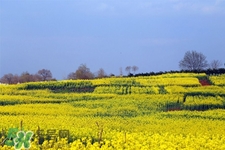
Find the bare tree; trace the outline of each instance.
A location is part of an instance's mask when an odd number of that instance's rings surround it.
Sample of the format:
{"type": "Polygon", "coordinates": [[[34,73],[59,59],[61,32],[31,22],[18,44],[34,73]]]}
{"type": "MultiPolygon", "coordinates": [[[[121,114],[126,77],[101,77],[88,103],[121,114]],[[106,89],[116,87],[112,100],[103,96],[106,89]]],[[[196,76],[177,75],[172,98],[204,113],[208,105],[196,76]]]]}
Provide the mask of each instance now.
{"type": "Polygon", "coordinates": [[[67,77],[67,79],[76,79],[76,75],[75,72],[73,72],[69,73],[69,75],[67,77]]]}
{"type": "Polygon", "coordinates": [[[13,82],[14,78],[13,74],[9,73],[10,74],[5,74],[1,79],[0,81],[2,82],[0,83],[13,84],[14,80],[13,82]]]}
{"type": "Polygon", "coordinates": [[[97,77],[100,78],[106,77],[107,75],[104,70],[103,68],[100,68],[97,73],[97,77]]]}
{"type": "Polygon", "coordinates": [[[136,66],[132,66],[132,70],[134,74],[135,74],[135,73],[139,68],[136,66]]]}
{"type": "Polygon", "coordinates": [[[77,72],[73,72],[68,75],[68,79],[90,79],[94,78],[94,75],[90,70],[85,64],[81,64],[76,71],[77,72]]]}
{"type": "Polygon", "coordinates": [[[195,51],[187,51],[185,54],[183,59],[179,62],[179,66],[181,69],[188,70],[201,70],[205,69],[208,65],[206,58],[203,54],[195,51]]]}
{"type": "Polygon", "coordinates": [[[217,69],[222,66],[222,62],[218,60],[213,60],[210,64],[210,68],[213,69],[217,69]]]}
{"type": "Polygon", "coordinates": [[[38,81],[43,81],[42,75],[41,77],[39,74],[34,74],[33,76],[32,74],[33,80],[33,81],[37,82],[38,81]]]}
{"type": "Polygon", "coordinates": [[[13,78],[13,84],[17,84],[20,83],[20,76],[16,75],[14,75],[13,78]]]}
{"type": "Polygon", "coordinates": [[[120,69],[120,76],[123,76],[123,70],[121,66],[120,69]]]}
{"type": "Polygon", "coordinates": [[[27,72],[23,72],[20,76],[11,74],[12,73],[4,75],[0,80],[0,82],[10,84],[14,84],[28,82],[33,82],[47,80],[55,80],[57,79],[52,79],[51,77],[46,75],[44,79],[40,74],[36,73],[38,74],[31,74],[27,72]]]}
{"type": "Polygon", "coordinates": [[[130,74],[131,68],[131,66],[128,66],[124,69],[126,70],[128,74],[130,74]]]}
{"type": "Polygon", "coordinates": [[[23,72],[20,77],[20,82],[22,83],[26,82],[30,82],[34,81],[33,75],[27,72],[23,72]]]}
{"type": "Polygon", "coordinates": [[[44,81],[51,80],[52,78],[52,74],[50,70],[42,69],[43,70],[39,70],[37,74],[41,76],[41,80],[44,81]]]}

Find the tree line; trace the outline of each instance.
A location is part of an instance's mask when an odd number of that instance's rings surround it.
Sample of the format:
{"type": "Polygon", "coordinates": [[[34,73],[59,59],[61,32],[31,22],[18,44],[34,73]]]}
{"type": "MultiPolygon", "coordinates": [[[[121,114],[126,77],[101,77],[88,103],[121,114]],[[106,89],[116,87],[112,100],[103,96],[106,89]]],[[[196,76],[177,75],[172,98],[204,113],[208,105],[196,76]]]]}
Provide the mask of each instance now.
{"type": "MultiPolygon", "coordinates": [[[[214,60],[209,63],[208,62],[205,55],[200,52],[194,51],[187,51],[184,56],[182,60],[180,60],[179,65],[179,66],[181,70],[180,71],[176,71],[170,70],[172,71],[167,71],[163,72],[163,71],[158,72],[142,73],[137,74],[133,75],[134,74],[129,74],[129,76],[144,76],[159,75],[167,73],[205,73],[208,75],[214,75],[225,74],[225,69],[220,67],[224,66],[223,65],[222,62],[218,60],[214,60]]],[[[224,65],[225,67],[225,64],[224,65]]]]}
{"type": "Polygon", "coordinates": [[[209,69],[218,69],[222,66],[222,62],[218,60],[214,60],[209,63],[208,62],[205,55],[200,52],[194,51],[187,51],[184,56],[183,58],[179,63],[179,67],[183,70],[196,70],[200,71],[208,68],[209,69]]]}
{"type": "MultiPolygon", "coordinates": [[[[143,76],[158,75],[168,73],[190,72],[197,73],[206,73],[207,75],[218,74],[223,74],[225,73],[225,69],[223,68],[219,68],[222,66],[222,62],[218,60],[214,60],[210,63],[207,62],[206,57],[206,56],[199,52],[193,51],[187,51],[184,56],[182,60],[179,63],[180,71],[165,71],[145,73],[140,73],[136,74],[136,72],[139,68],[136,66],[127,66],[125,69],[126,73],[127,71],[127,76],[143,76]]],[[[45,69],[41,69],[35,74],[31,74],[27,72],[22,73],[20,76],[11,74],[12,73],[6,74],[0,78],[0,83],[13,84],[28,82],[47,81],[56,80],[56,79],[52,77],[52,74],[50,70],[45,69]]],[[[92,73],[89,68],[85,64],[81,64],[75,72],[73,72],[69,73],[66,79],[73,79],[71,80],[80,79],[85,79],[102,78],[107,77],[114,76],[116,75],[112,74],[107,75],[103,68],[101,68],[96,72],[98,73],[92,73]]],[[[124,69],[120,68],[120,76],[123,76],[123,70],[124,69]]]]}
{"type": "Polygon", "coordinates": [[[24,72],[20,75],[15,75],[17,74],[13,75],[12,73],[6,74],[0,79],[1,84],[2,83],[11,84],[23,83],[28,82],[47,81],[52,80],[57,80],[53,78],[52,75],[51,71],[46,69],[42,69],[40,70],[35,74],[31,74],[27,72],[24,72]]]}
{"type": "MultiPolygon", "coordinates": [[[[56,79],[52,77],[52,74],[50,70],[45,69],[41,69],[35,74],[31,74],[27,72],[24,72],[20,75],[13,75],[12,73],[6,74],[1,78],[0,79],[0,83],[11,84],[23,83],[28,82],[48,81],[51,81],[56,80],[56,79]]],[[[103,78],[112,76],[116,76],[113,74],[109,74],[108,76],[103,68],[101,68],[96,72],[98,73],[92,73],[88,67],[87,68],[86,64],[81,64],[75,72],[73,72],[69,73],[66,79],[70,79],[74,80],[79,79],[86,79],[103,78]]],[[[127,70],[128,75],[131,74],[131,70],[132,70],[134,74],[138,69],[138,67],[136,66],[127,66],[125,69],[126,72],[127,70]]],[[[123,76],[122,74],[121,72],[121,76],[123,76]]]]}
{"type": "MultiPolygon", "coordinates": [[[[37,72],[38,73],[33,74],[27,73],[29,72],[24,72],[20,75],[13,75],[12,73],[6,74],[2,77],[0,79],[0,83],[11,84],[23,83],[28,82],[48,81],[53,81],[57,79],[53,78],[51,71],[47,69],[42,69],[37,72]]],[[[79,79],[85,79],[102,78],[107,77],[107,75],[104,69],[100,68],[96,74],[92,73],[88,67],[84,64],[81,64],[75,72],[70,72],[66,79],[74,79],[72,80],[79,79]]],[[[110,76],[115,76],[112,74],[110,74],[110,76]]]]}
{"type": "Polygon", "coordinates": [[[131,74],[127,75],[130,77],[145,76],[152,76],[165,74],[170,73],[205,73],[207,75],[216,75],[225,74],[225,68],[221,68],[215,69],[207,68],[209,69],[201,70],[178,70],[180,71],[176,70],[166,71],[153,72],[145,73],[131,74]]]}

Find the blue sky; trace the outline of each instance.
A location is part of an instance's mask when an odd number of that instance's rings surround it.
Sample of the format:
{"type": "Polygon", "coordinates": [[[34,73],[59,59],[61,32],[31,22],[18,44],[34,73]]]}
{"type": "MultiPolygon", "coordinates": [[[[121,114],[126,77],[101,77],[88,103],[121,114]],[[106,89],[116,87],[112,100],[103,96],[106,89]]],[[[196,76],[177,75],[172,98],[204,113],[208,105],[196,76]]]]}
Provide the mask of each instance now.
{"type": "Polygon", "coordinates": [[[76,71],[80,64],[86,64],[92,72],[96,72],[102,67],[108,74],[112,73],[119,76],[121,66],[124,69],[123,74],[126,76],[125,67],[135,65],[139,67],[138,73],[177,70],[179,70],[179,62],[183,57],[186,51],[195,50],[204,54],[209,62],[213,60],[219,60],[225,63],[225,0],[0,0],[0,77],[7,73],[20,74],[26,71],[33,74],[42,69],[49,69],[55,78],[60,80],[66,78],[69,73],[76,71]]]}

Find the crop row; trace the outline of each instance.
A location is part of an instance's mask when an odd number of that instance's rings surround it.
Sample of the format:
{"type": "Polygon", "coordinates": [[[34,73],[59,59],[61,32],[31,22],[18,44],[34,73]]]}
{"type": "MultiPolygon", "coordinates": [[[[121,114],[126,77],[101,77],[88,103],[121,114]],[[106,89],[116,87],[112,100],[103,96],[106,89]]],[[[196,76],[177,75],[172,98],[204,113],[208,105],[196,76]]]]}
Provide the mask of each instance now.
{"type": "Polygon", "coordinates": [[[156,76],[142,77],[128,77],[124,78],[120,77],[116,77],[100,79],[86,80],[68,80],[58,81],[38,82],[34,82],[24,83],[17,85],[8,86],[0,85],[0,92],[4,87],[15,89],[15,88],[27,90],[48,89],[54,91],[58,91],[60,90],[66,92],[73,92],[77,90],[79,92],[92,92],[94,87],[99,86],[152,86],[166,86],[171,85],[192,86],[200,86],[200,84],[197,77],[201,76],[205,76],[205,74],[201,74],[181,73],[179,74],[168,74],[156,76]]]}
{"type": "MultiPolygon", "coordinates": [[[[141,115],[134,117],[122,117],[118,116],[110,117],[94,117],[93,115],[85,116],[77,116],[75,111],[71,106],[67,105],[62,106],[63,111],[57,112],[61,106],[57,104],[46,104],[46,108],[40,105],[34,104],[28,104],[30,105],[14,106],[11,110],[25,107],[24,110],[25,114],[21,114],[19,113],[15,115],[9,114],[0,115],[1,123],[0,121],[1,132],[0,140],[3,140],[7,133],[6,131],[11,127],[19,127],[21,119],[23,123],[24,130],[32,130],[35,134],[31,141],[32,149],[41,149],[57,149],[61,148],[68,149],[119,149],[123,147],[125,149],[166,149],[170,148],[175,149],[220,149],[224,148],[225,137],[222,131],[225,130],[224,118],[225,114],[225,110],[219,110],[199,112],[195,111],[190,112],[188,111],[162,112],[149,115],[141,115]],[[69,138],[65,139],[61,139],[59,136],[59,130],[69,130],[69,138]],[[47,136],[49,129],[55,129],[56,140],[50,140],[47,136]],[[37,133],[41,129],[46,135],[43,136],[41,141],[37,133]],[[36,114],[33,112],[38,112],[39,110],[41,114],[36,114]],[[47,115],[45,111],[51,112],[47,115]]],[[[10,109],[1,106],[1,110],[5,110],[10,109]]],[[[6,149],[11,147],[1,146],[6,149]]],[[[86,112],[85,108],[82,112],[86,112]]]]}
{"type": "Polygon", "coordinates": [[[213,85],[207,86],[201,86],[198,79],[206,78],[206,74],[166,74],[158,76],[121,78],[109,78],[89,80],[73,80],[42,82],[36,82],[14,85],[0,85],[0,144],[0,149],[15,149],[4,145],[4,141],[10,128],[20,128],[20,122],[23,122],[23,130],[27,131],[30,130],[35,133],[31,140],[31,150],[42,149],[50,150],[53,149],[143,149],[225,149],[225,138],[224,134],[225,128],[225,86],[222,82],[223,76],[216,76],[220,82],[214,82],[214,78],[209,78],[213,85]],[[60,130],[68,130],[70,135],[66,138],[60,137],[60,130]],[[47,134],[50,129],[55,131],[54,139],[47,134]],[[203,111],[186,111],[188,110],[205,110],[203,111]],[[181,111],[171,111],[173,110],[183,110],[181,111]],[[44,134],[40,135],[41,130],[44,134]]]}
{"type": "Polygon", "coordinates": [[[94,93],[103,94],[111,93],[120,94],[158,94],[159,92],[159,87],[148,87],[142,86],[144,87],[136,86],[99,86],[95,88],[94,93]]]}
{"type": "Polygon", "coordinates": [[[225,76],[223,73],[222,75],[214,76],[210,76],[209,78],[214,85],[220,85],[225,86],[225,76]]]}

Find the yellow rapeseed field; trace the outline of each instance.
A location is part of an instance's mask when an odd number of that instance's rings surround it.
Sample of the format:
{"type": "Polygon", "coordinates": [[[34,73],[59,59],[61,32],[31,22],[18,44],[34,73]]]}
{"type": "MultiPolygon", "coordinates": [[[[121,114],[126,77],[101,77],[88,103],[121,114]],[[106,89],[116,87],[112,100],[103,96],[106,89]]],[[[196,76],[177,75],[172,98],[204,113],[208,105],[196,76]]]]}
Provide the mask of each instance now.
{"type": "Polygon", "coordinates": [[[118,77],[88,80],[74,80],[56,81],[27,83],[15,85],[0,85],[0,150],[13,150],[16,148],[6,143],[10,140],[13,144],[17,143],[16,138],[9,138],[9,135],[13,135],[12,129],[16,129],[25,133],[29,131],[33,132],[32,139],[18,140],[24,144],[26,140],[30,143],[30,150],[96,150],[100,149],[105,150],[149,150],[225,150],[225,97],[224,76],[209,76],[212,86],[201,86],[197,78],[207,77],[205,74],[183,73],[174,73],[155,76],[143,77],[118,77]]]}

